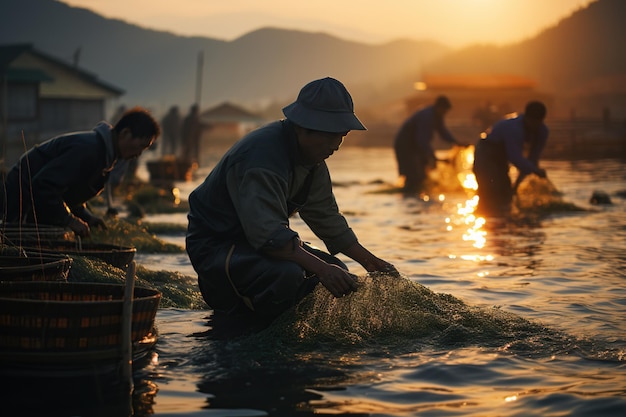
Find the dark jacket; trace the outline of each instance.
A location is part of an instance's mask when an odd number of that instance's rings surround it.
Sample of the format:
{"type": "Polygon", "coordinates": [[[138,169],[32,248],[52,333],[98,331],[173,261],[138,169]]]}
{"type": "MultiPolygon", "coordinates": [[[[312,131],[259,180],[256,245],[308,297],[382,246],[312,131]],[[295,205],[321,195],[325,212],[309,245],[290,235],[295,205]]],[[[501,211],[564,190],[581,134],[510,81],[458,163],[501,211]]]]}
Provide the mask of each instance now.
{"type": "Polygon", "coordinates": [[[97,195],[102,191],[115,162],[115,156],[112,143],[112,126],[101,122],[93,131],[72,133],[56,137],[34,147],[22,156],[8,173],[5,182],[4,193],[0,193],[5,200],[2,205],[5,222],[34,222],[53,225],[66,226],[71,218],[71,213],[84,220],[88,221],[91,215],[85,206],[86,202],[97,195]]]}
{"type": "Polygon", "coordinates": [[[278,121],[251,132],[228,151],[202,184],[189,195],[190,212],[188,216],[189,222],[187,241],[188,250],[198,246],[213,247],[230,244],[240,240],[247,240],[256,250],[266,246],[282,247],[298,234],[289,227],[289,218],[296,211],[318,237],[323,240],[332,253],[336,253],[348,247],[356,241],[356,237],[339,211],[333,194],[330,177],[324,161],[314,168],[297,164],[297,141],[293,127],[288,121],[278,121]],[[306,195],[300,195],[303,188],[307,188],[306,195]],[[305,186],[308,176],[311,182],[305,186]]]}
{"type": "Polygon", "coordinates": [[[435,108],[431,105],[417,111],[404,121],[394,139],[394,147],[398,164],[400,175],[405,175],[411,173],[414,169],[416,162],[427,163],[430,159],[435,160],[435,155],[432,145],[432,140],[436,131],[444,141],[453,144],[458,144],[455,138],[447,128],[442,117],[438,117],[435,112],[435,108]]]}

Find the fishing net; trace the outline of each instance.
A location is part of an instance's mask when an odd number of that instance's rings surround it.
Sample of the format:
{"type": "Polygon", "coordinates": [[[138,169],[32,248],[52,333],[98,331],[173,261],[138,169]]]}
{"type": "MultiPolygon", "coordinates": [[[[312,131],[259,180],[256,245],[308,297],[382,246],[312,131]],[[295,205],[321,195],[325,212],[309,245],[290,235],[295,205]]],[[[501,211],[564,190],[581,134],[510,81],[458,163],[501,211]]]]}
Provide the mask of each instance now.
{"type": "Polygon", "coordinates": [[[181,232],[180,226],[174,225],[169,225],[168,227],[143,223],[139,220],[113,219],[107,218],[106,223],[107,229],[93,229],[91,238],[93,241],[102,242],[123,246],[131,246],[136,248],[138,252],[149,253],[181,253],[185,250],[179,245],[166,242],[156,236],[154,233],[162,233],[168,230],[179,233],[181,232]]]}
{"type": "Polygon", "coordinates": [[[268,338],[274,343],[278,342],[287,344],[297,341],[300,346],[309,344],[328,349],[350,346],[362,347],[391,346],[397,347],[409,344],[413,348],[421,344],[440,345],[445,347],[473,344],[499,346],[534,335],[546,334],[545,327],[499,309],[471,306],[448,294],[435,293],[424,286],[405,277],[373,273],[360,278],[360,289],[344,298],[336,298],[320,285],[293,310],[284,314],[266,330],[255,337],[268,338]]]}
{"type": "MultiPolygon", "coordinates": [[[[136,274],[136,286],[161,290],[162,296],[160,307],[165,308],[208,309],[198,289],[196,279],[178,272],[166,271],[155,271],[147,269],[141,265],[137,265],[136,274]]],[[[115,267],[99,259],[75,256],[68,277],[68,282],[90,282],[124,284],[126,273],[121,269],[115,267]]]]}

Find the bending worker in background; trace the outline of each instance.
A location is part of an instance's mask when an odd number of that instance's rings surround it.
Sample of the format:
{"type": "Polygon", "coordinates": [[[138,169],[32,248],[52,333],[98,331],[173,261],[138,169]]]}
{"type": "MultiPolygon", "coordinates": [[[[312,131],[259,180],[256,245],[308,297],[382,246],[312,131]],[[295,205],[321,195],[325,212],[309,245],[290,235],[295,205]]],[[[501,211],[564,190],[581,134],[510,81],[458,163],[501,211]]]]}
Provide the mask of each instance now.
{"type": "Polygon", "coordinates": [[[547,112],[544,103],[537,101],[531,101],[526,105],[524,113],[515,117],[501,120],[493,125],[490,131],[484,132],[475,149],[474,164],[473,170],[478,184],[478,192],[479,200],[478,211],[485,214],[492,215],[507,214],[510,210],[512,198],[522,180],[529,174],[535,174],[542,178],[546,177],[546,171],[539,167],[539,160],[547,141],[549,131],[544,121],[547,112]],[[509,176],[510,162],[518,169],[519,175],[513,185],[509,176]],[[524,147],[528,148],[527,157],[524,156],[524,147]]]}
{"type": "Polygon", "coordinates": [[[69,133],[51,139],[34,147],[23,155],[8,173],[3,188],[0,192],[0,206],[3,211],[3,221],[10,222],[47,224],[69,228],[80,236],[90,236],[90,228],[97,226],[104,227],[104,221],[90,212],[85,203],[102,191],[117,160],[137,158],[142,152],[148,148],[160,133],[160,126],[145,109],[135,108],[125,112],[117,123],[113,126],[106,122],[99,123],[92,131],[69,133]]]}
{"type": "Polygon", "coordinates": [[[199,286],[205,301],[214,311],[214,317],[236,318],[242,323],[268,323],[310,293],[319,282],[335,297],[346,296],[357,289],[356,276],[348,272],[346,265],[332,254],[343,253],[360,264],[368,271],[396,271],[392,265],[375,256],[359,243],[356,236],[339,210],[332,189],[330,175],[325,160],[338,150],[349,131],[366,129],[354,114],[352,98],[341,82],[331,77],[310,82],[301,89],[296,101],[282,109],[286,119],[273,122],[247,134],[226,153],[201,185],[190,194],[186,248],[193,266],[198,274],[199,286]],[[298,233],[291,228],[289,218],[296,213],[325,244],[330,253],[312,248],[300,240],[298,233]]]}
{"type": "Polygon", "coordinates": [[[394,140],[394,147],[399,176],[404,177],[403,190],[405,194],[412,194],[422,191],[424,182],[427,178],[428,168],[436,168],[436,159],[432,143],[435,131],[443,140],[449,143],[461,146],[450,132],[445,125],[444,116],[451,108],[451,104],[447,96],[438,96],[433,104],[415,112],[402,124],[394,140]]]}

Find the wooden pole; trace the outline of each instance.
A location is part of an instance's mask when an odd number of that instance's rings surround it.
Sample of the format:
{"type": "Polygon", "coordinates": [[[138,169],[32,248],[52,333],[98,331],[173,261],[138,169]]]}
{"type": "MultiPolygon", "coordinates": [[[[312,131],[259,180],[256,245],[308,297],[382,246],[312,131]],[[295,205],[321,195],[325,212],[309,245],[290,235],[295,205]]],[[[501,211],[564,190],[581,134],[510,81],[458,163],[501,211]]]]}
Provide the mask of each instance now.
{"type": "Polygon", "coordinates": [[[199,109],[201,108],[202,85],[203,75],[204,54],[203,51],[199,51],[197,59],[196,80],[195,104],[197,104],[199,109]]]}
{"type": "Polygon", "coordinates": [[[123,380],[128,382],[131,395],[133,390],[132,367],[133,363],[132,358],[132,330],[133,308],[133,301],[136,265],[134,260],[129,263],[126,275],[122,317],[122,333],[121,337],[122,343],[122,369],[121,371],[123,380]]]}
{"type": "Polygon", "coordinates": [[[0,80],[0,177],[1,179],[11,166],[11,161],[7,161],[9,154],[8,149],[9,145],[8,140],[8,115],[7,117],[8,109],[8,102],[7,95],[8,85],[6,73],[2,73],[0,80]]]}

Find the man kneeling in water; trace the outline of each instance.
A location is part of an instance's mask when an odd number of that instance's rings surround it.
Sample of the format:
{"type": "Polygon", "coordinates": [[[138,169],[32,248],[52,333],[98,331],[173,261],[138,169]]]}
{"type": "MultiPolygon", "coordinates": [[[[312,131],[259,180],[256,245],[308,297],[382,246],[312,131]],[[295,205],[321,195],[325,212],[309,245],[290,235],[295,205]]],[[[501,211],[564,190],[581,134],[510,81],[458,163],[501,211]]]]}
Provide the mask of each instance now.
{"type": "Polygon", "coordinates": [[[302,88],[296,101],[283,109],[286,119],[273,122],[246,135],[227,152],[201,185],[190,194],[186,249],[199,280],[199,286],[206,303],[219,315],[243,318],[244,322],[260,318],[271,320],[295,304],[314,289],[318,281],[336,297],[346,296],[357,289],[356,276],[348,272],[346,265],[331,254],[342,253],[355,260],[368,271],[396,271],[391,264],[375,256],[359,243],[356,236],[339,210],[333,194],[329,172],[325,160],[338,150],[349,130],[365,128],[354,113],[352,98],[342,83],[332,78],[325,78],[311,82],[302,88]],[[314,249],[301,242],[296,232],[290,228],[289,218],[297,212],[314,233],[324,242],[330,253],[314,249]]]}

